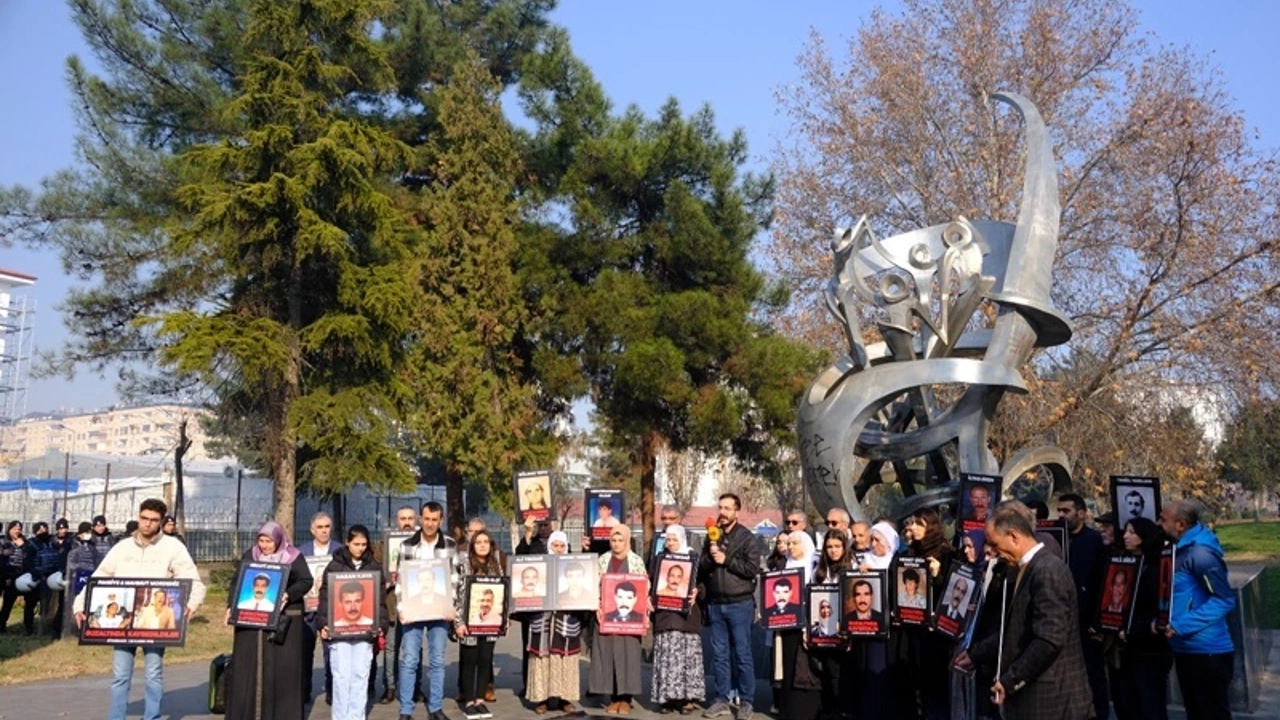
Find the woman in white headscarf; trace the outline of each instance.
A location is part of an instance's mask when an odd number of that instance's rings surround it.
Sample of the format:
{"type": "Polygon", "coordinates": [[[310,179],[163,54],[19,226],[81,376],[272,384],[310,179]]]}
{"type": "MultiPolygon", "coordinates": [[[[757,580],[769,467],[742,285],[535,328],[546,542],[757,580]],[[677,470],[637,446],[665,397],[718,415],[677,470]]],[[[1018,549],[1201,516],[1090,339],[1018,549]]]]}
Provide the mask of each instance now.
{"type": "MultiPolygon", "coordinates": [[[[853,714],[857,717],[892,717],[897,715],[894,708],[889,657],[889,641],[885,639],[858,638],[851,648],[851,665],[841,672],[852,672],[853,686],[852,698],[857,705],[853,714]]],[[[862,572],[885,571],[877,600],[881,612],[888,612],[887,600],[893,582],[891,568],[900,540],[895,528],[888,522],[882,521],[874,524],[870,530],[871,542],[870,552],[864,554],[860,568],[862,572]]]]}
{"type": "Polygon", "coordinates": [[[860,569],[864,572],[871,570],[888,570],[894,560],[900,540],[898,534],[891,524],[881,521],[871,527],[871,545],[870,552],[864,554],[860,569]]]}
{"type": "Polygon", "coordinates": [[[700,709],[699,704],[705,697],[705,673],[701,643],[702,613],[696,602],[697,597],[695,560],[687,543],[686,531],[679,525],[672,525],[665,530],[663,551],[654,558],[651,573],[656,583],[656,603],[688,599],[688,612],[655,607],[653,625],[654,632],[651,697],[663,713],[678,711],[687,715],[700,709]]]}
{"type": "MultiPolygon", "coordinates": [[[[818,664],[805,647],[803,628],[776,631],[774,654],[776,666],[775,676],[781,678],[777,700],[782,716],[790,720],[814,720],[821,706],[821,675],[818,664]]],[[[812,582],[816,563],[818,559],[814,542],[807,532],[795,531],[788,534],[786,568],[802,570],[802,583],[793,590],[792,601],[798,608],[802,608],[808,585],[812,582]]],[[[808,618],[801,617],[802,625],[808,618]]]]}
{"type": "MultiPolygon", "coordinates": [[[[552,708],[567,713],[575,710],[574,702],[580,699],[579,660],[585,612],[557,612],[535,613],[529,623],[529,640],[526,649],[528,656],[528,673],[526,699],[535,706],[535,713],[542,715],[552,708]]],[[[556,530],[547,537],[547,546],[551,555],[562,555],[568,553],[569,543],[565,533],[556,530]]],[[[587,555],[582,562],[589,563],[594,560],[587,555]]]]}

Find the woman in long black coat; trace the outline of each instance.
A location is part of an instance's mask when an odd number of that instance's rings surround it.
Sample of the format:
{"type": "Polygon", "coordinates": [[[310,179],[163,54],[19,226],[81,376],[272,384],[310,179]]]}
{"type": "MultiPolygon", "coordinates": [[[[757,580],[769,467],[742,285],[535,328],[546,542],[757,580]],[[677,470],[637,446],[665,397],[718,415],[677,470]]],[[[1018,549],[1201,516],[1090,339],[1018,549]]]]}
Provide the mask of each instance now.
{"type": "MultiPolygon", "coordinates": [[[[304,650],[303,608],[305,595],[313,586],[313,578],[302,554],[289,541],[283,527],[270,520],[259,530],[256,545],[243,555],[241,564],[250,561],[285,565],[290,568],[282,590],[283,607],[278,625],[274,630],[237,627],[234,634],[233,653],[229,669],[226,720],[296,720],[304,716],[303,673],[311,671],[303,661],[309,656],[304,650]]],[[[233,586],[228,594],[227,622],[231,617],[231,608],[238,600],[233,586]]]]}

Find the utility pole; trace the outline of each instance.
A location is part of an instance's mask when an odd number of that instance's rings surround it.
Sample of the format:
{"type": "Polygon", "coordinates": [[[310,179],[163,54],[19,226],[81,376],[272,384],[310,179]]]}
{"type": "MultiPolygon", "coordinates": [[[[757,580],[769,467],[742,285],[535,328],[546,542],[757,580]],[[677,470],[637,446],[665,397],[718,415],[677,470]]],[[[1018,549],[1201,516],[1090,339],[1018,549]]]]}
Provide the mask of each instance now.
{"type": "Polygon", "coordinates": [[[111,464],[107,462],[106,466],[103,499],[103,506],[102,513],[105,517],[107,513],[107,507],[108,503],[111,468],[111,464]]]}

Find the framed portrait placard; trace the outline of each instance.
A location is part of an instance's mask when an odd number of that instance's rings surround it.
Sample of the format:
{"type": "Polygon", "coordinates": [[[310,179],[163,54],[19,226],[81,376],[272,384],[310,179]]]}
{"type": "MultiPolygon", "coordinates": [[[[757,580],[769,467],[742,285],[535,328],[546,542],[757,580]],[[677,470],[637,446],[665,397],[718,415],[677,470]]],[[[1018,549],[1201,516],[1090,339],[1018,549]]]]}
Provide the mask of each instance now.
{"type": "Polygon", "coordinates": [[[1053,537],[1058,543],[1061,550],[1060,556],[1064,562],[1069,562],[1069,535],[1067,529],[1061,520],[1056,520],[1044,519],[1042,520],[1037,520],[1036,529],[1037,533],[1044,533],[1053,537]]]}
{"type": "Polygon", "coordinates": [[[386,558],[385,568],[394,578],[399,569],[401,551],[403,542],[414,536],[415,531],[408,531],[394,530],[388,532],[385,540],[386,546],[384,557],[386,558]]]}
{"type": "Polygon", "coordinates": [[[1158,524],[1161,505],[1159,479],[1154,477],[1132,476],[1110,476],[1110,494],[1116,517],[1116,530],[1117,536],[1121,535],[1128,520],[1137,517],[1142,517],[1158,524]]]}
{"type": "Polygon", "coordinates": [[[976,613],[978,583],[976,566],[961,562],[954,562],[944,587],[944,591],[935,610],[935,629],[953,640],[963,638],[976,613]]]}
{"type": "Polygon", "coordinates": [[[513,477],[513,498],[517,512],[517,522],[522,523],[528,518],[532,517],[536,520],[545,520],[551,518],[552,492],[552,470],[537,470],[517,473],[513,477]]]}
{"type": "Polygon", "coordinates": [[[593,540],[608,540],[614,527],[624,522],[625,514],[624,498],[622,490],[612,489],[586,489],[584,495],[584,511],[586,515],[586,522],[589,529],[589,537],[593,540]]]}
{"type": "Polygon", "coordinates": [[[511,612],[539,612],[547,610],[554,604],[554,562],[558,555],[522,555],[508,557],[508,575],[511,580],[511,612]]]}
{"type": "Polygon", "coordinates": [[[281,564],[254,562],[243,562],[240,567],[234,591],[231,612],[232,624],[238,627],[273,629],[277,626],[283,592],[283,585],[289,574],[289,567],[281,564]]]}
{"type": "Polygon", "coordinates": [[[977,559],[983,558],[985,542],[985,526],[995,505],[1000,502],[1003,480],[1001,476],[966,473],[961,475],[960,488],[960,528],[964,537],[972,541],[977,559]]]}
{"type": "Polygon", "coordinates": [[[759,583],[759,606],[761,610],[761,623],[767,630],[777,630],[801,628],[805,627],[807,617],[804,612],[803,600],[804,596],[804,577],[803,570],[795,568],[763,573],[759,583]]]}
{"type": "Polygon", "coordinates": [[[1107,561],[1099,603],[1099,626],[1103,631],[1120,632],[1128,632],[1138,578],[1142,569],[1142,565],[1140,556],[1113,555],[1107,561]]]}
{"type": "Polygon", "coordinates": [[[600,600],[599,566],[595,557],[588,554],[550,556],[555,560],[549,569],[554,574],[555,580],[554,586],[555,598],[553,606],[549,609],[560,611],[593,611],[601,607],[600,600]]]}
{"type": "Polygon", "coordinates": [[[645,623],[648,613],[649,579],[646,575],[615,573],[607,573],[602,576],[600,610],[602,614],[599,633],[610,635],[634,635],[643,636],[646,631],[645,623]]]}
{"type": "Polygon", "coordinates": [[[1159,557],[1158,576],[1158,591],[1159,595],[1155,620],[1157,631],[1162,632],[1168,628],[1172,603],[1173,583],[1173,573],[1176,551],[1176,546],[1170,542],[1163,548],[1159,557]]]}
{"type": "Polygon", "coordinates": [[[652,578],[654,609],[659,610],[669,610],[684,613],[688,613],[690,602],[689,595],[696,582],[696,561],[693,553],[673,553],[663,552],[653,560],[652,578]]]}
{"type": "Polygon", "coordinates": [[[505,634],[507,619],[507,579],[500,576],[470,576],[467,581],[465,606],[466,614],[465,622],[468,634],[479,636],[500,636],[505,634]]]}
{"type": "Polygon", "coordinates": [[[928,564],[927,557],[898,557],[890,569],[894,585],[893,621],[903,625],[923,626],[928,625],[932,614],[928,564]]]}
{"type": "Polygon", "coordinates": [[[453,612],[453,600],[455,587],[449,558],[431,558],[427,559],[402,559],[396,583],[397,591],[397,610],[400,622],[409,623],[448,619],[453,612]]]}
{"type": "Polygon", "coordinates": [[[806,601],[808,643],[814,647],[837,647],[845,641],[840,629],[840,584],[816,584],[808,586],[806,601]]]}
{"type": "Polygon", "coordinates": [[[868,572],[846,571],[841,578],[842,627],[851,638],[887,638],[889,626],[889,604],[887,600],[887,573],[883,570],[876,570],[868,572]]]}
{"type": "Polygon", "coordinates": [[[191,581],[184,579],[126,578],[90,578],[86,584],[85,610],[86,618],[80,632],[79,645],[134,645],[179,647],[185,644],[187,625],[185,610],[191,591],[191,581]]]}
{"type": "Polygon", "coordinates": [[[330,572],[326,589],[328,594],[326,622],[332,641],[368,641],[376,636],[380,627],[382,610],[381,573],[377,571],[330,572]]]}
{"type": "Polygon", "coordinates": [[[305,556],[305,560],[313,578],[313,586],[304,597],[304,612],[309,613],[315,613],[319,610],[320,593],[324,572],[327,568],[332,558],[328,556],[305,556]]]}

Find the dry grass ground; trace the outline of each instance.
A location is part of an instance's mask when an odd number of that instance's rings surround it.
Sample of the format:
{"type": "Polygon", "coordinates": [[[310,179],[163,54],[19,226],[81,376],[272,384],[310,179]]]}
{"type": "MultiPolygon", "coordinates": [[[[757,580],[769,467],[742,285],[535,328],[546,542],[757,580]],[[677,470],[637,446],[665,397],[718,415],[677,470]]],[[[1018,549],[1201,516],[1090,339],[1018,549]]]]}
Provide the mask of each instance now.
{"type": "MultiPolygon", "coordinates": [[[[112,648],[104,646],[80,646],[74,637],[54,642],[47,638],[20,636],[21,608],[14,611],[17,624],[11,617],[9,634],[0,636],[0,686],[32,681],[70,678],[81,675],[110,673],[112,648]]],[[[210,585],[204,605],[189,623],[185,647],[167,649],[165,656],[166,663],[175,663],[207,661],[220,653],[229,652],[232,645],[232,630],[222,622],[227,600],[225,587],[210,585]]],[[[136,664],[141,667],[141,653],[136,664]]]]}

